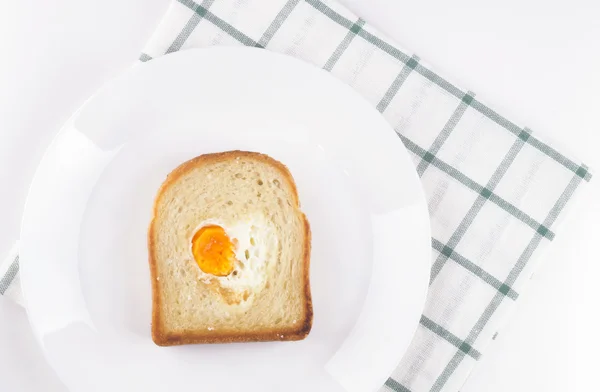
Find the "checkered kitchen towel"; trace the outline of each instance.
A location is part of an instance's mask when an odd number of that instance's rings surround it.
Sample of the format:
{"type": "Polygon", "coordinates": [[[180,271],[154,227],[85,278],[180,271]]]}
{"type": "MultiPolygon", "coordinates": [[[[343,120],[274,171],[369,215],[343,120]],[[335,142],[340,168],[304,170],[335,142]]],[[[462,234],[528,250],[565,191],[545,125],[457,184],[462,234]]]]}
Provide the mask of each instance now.
{"type": "MultiPolygon", "coordinates": [[[[175,0],[139,60],[146,61],[175,51],[217,45],[243,45],[260,47],[297,57],[324,69],[350,85],[367,99],[387,119],[412,155],[428,199],[431,220],[433,256],[429,297],[417,332],[405,357],[380,391],[457,391],[492,339],[531,275],[534,262],[553,239],[564,210],[580,186],[591,178],[588,168],[578,160],[566,156],[527,129],[515,124],[480,101],[473,92],[462,89],[437,73],[418,57],[395,43],[336,2],[328,0],[175,0]]],[[[18,260],[13,257],[0,281],[0,292],[9,292],[11,281],[18,270],[18,260]]]]}

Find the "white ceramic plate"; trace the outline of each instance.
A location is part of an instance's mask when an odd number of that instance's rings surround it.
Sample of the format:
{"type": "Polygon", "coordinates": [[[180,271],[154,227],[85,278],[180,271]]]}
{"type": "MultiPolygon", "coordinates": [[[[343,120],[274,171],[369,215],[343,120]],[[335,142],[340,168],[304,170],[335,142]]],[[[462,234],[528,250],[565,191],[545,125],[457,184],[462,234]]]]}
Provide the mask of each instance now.
{"type": "Polygon", "coordinates": [[[255,49],[217,48],[179,52],[135,67],[106,86],[80,109],[57,136],[40,164],[28,197],[21,233],[22,284],[31,323],[48,361],[72,392],[196,390],[209,391],[374,391],[385,381],[404,353],[419,321],[429,278],[430,233],[426,204],[415,170],[400,140],[380,115],[353,91],[324,72],[297,60],[255,49]],[[219,345],[205,345],[159,348],[150,339],[151,293],[145,236],[155,193],[168,172],[182,162],[200,154],[235,149],[265,152],[288,166],[297,182],[301,204],[313,228],[311,275],[314,309],[313,331],[305,341],[219,345]]]}

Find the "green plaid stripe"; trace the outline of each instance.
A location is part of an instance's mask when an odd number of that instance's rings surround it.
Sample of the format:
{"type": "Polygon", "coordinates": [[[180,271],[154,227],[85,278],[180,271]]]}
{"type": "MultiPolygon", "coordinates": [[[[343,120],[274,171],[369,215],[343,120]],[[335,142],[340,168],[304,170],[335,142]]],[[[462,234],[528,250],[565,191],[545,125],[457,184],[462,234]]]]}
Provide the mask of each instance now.
{"type": "MultiPolygon", "coordinates": [[[[513,285],[536,249],[542,241],[543,237],[540,233],[535,232],[531,240],[510,272],[505,282],[507,286],[513,285]]],[[[579,174],[575,174],[549,213],[544,222],[544,227],[550,227],[558,217],[569,199],[574,193],[583,178],[579,174]]],[[[465,341],[467,344],[472,345],[475,341],[505,297],[505,295],[499,292],[494,297],[470,332],[465,341]]],[[[432,388],[430,392],[439,392],[466,355],[462,350],[458,350],[455,355],[438,378],[432,388]]],[[[587,171],[587,166],[582,167],[587,171]]]]}
{"type": "MultiPolygon", "coordinates": [[[[407,55],[387,42],[363,29],[356,34],[383,51],[405,63],[409,61],[411,57],[407,55]]],[[[305,0],[307,3],[339,25],[349,29],[353,26],[353,22],[344,17],[319,0],[305,0]]]]}
{"type": "Polygon", "coordinates": [[[145,62],[152,60],[152,57],[145,53],[141,53],[138,61],[145,62]]]}
{"type": "Polygon", "coordinates": [[[399,74],[392,83],[382,99],[381,99],[376,108],[379,112],[383,113],[397,93],[403,84],[410,74],[418,64],[419,60],[420,60],[418,56],[413,56],[403,67],[399,74]]]}
{"type": "Polygon", "coordinates": [[[214,2],[214,0],[205,0],[199,5],[192,1],[184,0],[180,0],[180,2],[195,11],[187,23],[171,45],[167,50],[166,53],[171,53],[180,50],[183,45],[203,18],[206,13],[208,9],[214,2]]]}
{"type": "Polygon", "coordinates": [[[556,234],[538,222],[523,211],[483,186],[474,181],[462,173],[452,166],[443,161],[437,157],[427,153],[427,151],[403,135],[399,134],[399,136],[403,142],[406,148],[414,154],[421,158],[429,161],[432,165],[475,192],[486,197],[490,201],[497,205],[510,214],[533,229],[539,232],[551,241],[556,234]]]}
{"type": "MultiPolygon", "coordinates": [[[[249,46],[259,46],[258,43],[231,25],[215,15],[208,10],[208,6],[210,6],[215,0],[207,0],[200,5],[190,0],[177,0],[179,2],[195,12],[198,16],[193,15],[192,17],[182,32],[177,38],[166,53],[170,53],[173,47],[179,44],[180,36],[185,36],[186,40],[198,24],[200,20],[205,19],[244,45],[249,46]],[[190,23],[198,18],[199,18],[198,23],[190,23]],[[194,25],[192,27],[187,25],[194,25]]],[[[184,39],[180,46],[183,45],[184,39]]]]}
{"type": "MultiPolygon", "coordinates": [[[[462,340],[452,333],[432,320],[423,315],[421,315],[420,324],[425,328],[454,346],[465,355],[468,355],[478,361],[481,357],[481,353],[475,349],[468,343],[462,340]]],[[[401,384],[391,376],[386,382],[385,386],[394,391],[411,392],[410,389],[401,384]]]]}
{"type": "Polygon", "coordinates": [[[491,286],[511,299],[516,300],[518,297],[518,293],[504,283],[499,280],[471,261],[464,257],[453,249],[432,237],[432,247],[439,252],[463,267],[472,273],[483,281],[491,286]]]}
{"type": "Polygon", "coordinates": [[[480,353],[468,344],[447,330],[430,319],[423,315],[421,318],[420,323],[422,325],[430,331],[441,337],[447,341],[466,354],[477,360],[481,357],[480,353]]]}
{"type": "Polygon", "coordinates": [[[423,65],[420,65],[414,70],[419,74],[443,89],[452,95],[461,100],[465,93],[460,89],[434,72],[423,65]]]}
{"type": "Polygon", "coordinates": [[[7,290],[10,286],[14,280],[19,271],[19,256],[17,255],[7,270],[4,275],[0,280],[0,295],[4,295],[7,290]]]}
{"type": "Polygon", "coordinates": [[[348,19],[339,14],[335,11],[322,2],[317,0],[305,0],[306,3],[312,6],[320,12],[328,17],[335,22],[349,30],[350,30],[354,23],[348,19]]]}
{"type": "Polygon", "coordinates": [[[300,2],[300,0],[289,0],[277,15],[271,24],[267,29],[259,40],[256,46],[264,48],[270,41],[291,13],[300,2]]]}
{"type": "MultiPolygon", "coordinates": [[[[527,134],[525,137],[526,142],[579,176],[588,182],[591,178],[591,174],[585,169],[560,153],[550,146],[542,142],[531,134],[527,134]]],[[[473,108],[487,117],[499,125],[513,133],[515,136],[523,137],[521,128],[482,103],[476,100],[475,100],[470,104],[473,108]]]]}
{"type": "Polygon", "coordinates": [[[392,390],[392,391],[399,392],[411,392],[409,389],[402,385],[397,381],[392,378],[387,378],[389,379],[385,382],[385,386],[392,390]]]}
{"type": "MultiPolygon", "coordinates": [[[[475,93],[469,92],[464,95],[455,111],[433,143],[427,152],[428,156],[437,154],[456,126],[472,101],[475,93]]],[[[417,171],[420,177],[422,177],[430,162],[429,160],[422,159],[417,167],[417,171]]]]}
{"type": "MultiPolygon", "coordinates": [[[[540,141],[540,140],[529,134],[525,141],[530,145],[551,158],[587,181],[591,180],[591,174],[586,171],[588,170],[582,171],[580,166],[560,153],[550,146],[540,141]]],[[[480,102],[475,100],[470,104],[474,109],[483,114],[488,118],[517,136],[522,137],[523,130],[519,127],[480,102]]]]}
{"type": "Polygon", "coordinates": [[[350,28],[347,34],[323,67],[324,70],[331,71],[339,59],[345,51],[349,46],[352,41],[361,30],[365,23],[365,21],[359,18],[350,28]]]}
{"type": "MultiPolygon", "coordinates": [[[[423,327],[432,332],[457,348],[466,355],[471,356],[474,360],[479,360],[481,356],[481,353],[475,349],[469,344],[459,338],[455,335],[432,320],[423,315],[421,315],[420,323],[423,327]]],[[[410,390],[391,377],[386,381],[385,386],[386,386],[394,391],[403,391],[410,392],[410,390]]]]}
{"type": "MultiPolygon", "coordinates": [[[[521,138],[516,138],[512,146],[494,173],[489,181],[477,197],[474,203],[456,229],[448,241],[446,245],[449,249],[455,249],[462,238],[493,191],[507,171],[521,149],[525,143],[521,138]]],[[[448,257],[445,252],[442,252],[435,261],[431,273],[431,279],[430,284],[434,281],[443,267],[448,257]]]]}

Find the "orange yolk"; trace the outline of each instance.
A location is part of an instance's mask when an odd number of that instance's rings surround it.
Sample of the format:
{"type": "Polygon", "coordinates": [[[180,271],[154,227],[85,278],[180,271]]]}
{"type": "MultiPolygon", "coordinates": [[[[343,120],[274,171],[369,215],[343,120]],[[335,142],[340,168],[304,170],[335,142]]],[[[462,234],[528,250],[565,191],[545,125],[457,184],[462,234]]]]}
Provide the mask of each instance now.
{"type": "Polygon", "coordinates": [[[222,227],[215,225],[203,226],[193,237],[192,242],[192,252],[197,263],[203,272],[217,276],[227,276],[233,271],[235,258],[235,244],[230,239],[222,227]]]}

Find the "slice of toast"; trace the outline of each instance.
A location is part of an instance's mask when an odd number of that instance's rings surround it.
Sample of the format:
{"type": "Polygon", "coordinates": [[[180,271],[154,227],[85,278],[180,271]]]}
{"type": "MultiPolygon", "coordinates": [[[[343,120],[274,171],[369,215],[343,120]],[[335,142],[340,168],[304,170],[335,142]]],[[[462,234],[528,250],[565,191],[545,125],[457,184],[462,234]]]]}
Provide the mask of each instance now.
{"type": "Polygon", "coordinates": [[[288,169],[281,163],[265,155],[253,152],[231,151],[200,156],[184,163],[170,173],[157,194],[148,234],[148,244],[153,296],[152,337],[157,345],[164,346],[199,343],[302,340],[310,333],[313,314],[309,278],[311,235],[308,221],[300,210],[296,186],[288,169]]]}

